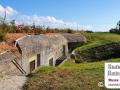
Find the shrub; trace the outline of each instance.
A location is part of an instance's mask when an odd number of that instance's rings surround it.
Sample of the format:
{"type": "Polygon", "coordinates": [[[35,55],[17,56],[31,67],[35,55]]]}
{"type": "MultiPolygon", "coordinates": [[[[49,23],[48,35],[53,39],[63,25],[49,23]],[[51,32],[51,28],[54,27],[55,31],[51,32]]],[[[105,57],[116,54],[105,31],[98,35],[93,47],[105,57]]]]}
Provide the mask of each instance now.
{"type": "Polygon", "coordinates": [[[5,34],[1,28],[0,31],[0,42],[6,40],[5,34]]]}
{"type": "Polygon", "coordinates": [[[67,33],[72,33],[74,32],[70,29],[67,29],[67,33]]]}
{"type": "Polygon", "coordinates": [[[93,31],[88,30],[84,32],[90,33],[93,33],[93,31]]]}
{"type": "Polygon", "coordinates": [[[71,59],[75,59],[75,55],[73,54],[71,54],[70,57],[71,59]]]}
{"type": "Polygon", "coordinates": [[[109,32],[111,33],[115,33],[120,34],[120,30],[115,28],[114,29],[110,29],[109,32]]]}
{"type": "Polygon", "coordinates": [[[84,59],[81,55],[77,54],[76,56],[75,54],[75,63],[81,63],[85,60],[84,59]]]}

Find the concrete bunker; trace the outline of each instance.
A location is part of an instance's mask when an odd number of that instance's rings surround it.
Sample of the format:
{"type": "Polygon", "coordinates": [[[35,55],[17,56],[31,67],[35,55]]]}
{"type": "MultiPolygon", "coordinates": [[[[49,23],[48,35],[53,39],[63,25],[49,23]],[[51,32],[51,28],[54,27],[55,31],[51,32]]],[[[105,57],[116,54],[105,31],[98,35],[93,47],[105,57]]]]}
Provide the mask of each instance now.
{"type": "Polygon", "coordinates": [[[46,34],[42,35],[28,35],[24,37],[17,40],[16,41],[16,48],[17,46],[22,56],[22,64],[21,64],[23,69],[27,72],[25,73],[30,73],[36,69],[41,66],[55,66],[57,62],[58,57],[59,58],[64,59],[67,57],[68,53],[68,45],[67,41],[65,37],[59,34],[46,34]]]}

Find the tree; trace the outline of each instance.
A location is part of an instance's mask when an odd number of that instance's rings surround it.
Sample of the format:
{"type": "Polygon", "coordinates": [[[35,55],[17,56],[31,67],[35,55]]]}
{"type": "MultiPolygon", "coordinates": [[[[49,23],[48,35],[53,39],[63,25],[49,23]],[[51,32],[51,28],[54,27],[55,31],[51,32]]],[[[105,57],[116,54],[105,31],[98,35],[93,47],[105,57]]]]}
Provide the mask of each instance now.
{"type": "Polygon", "coordinates": [[[10,30],[10,32],[15,33],[16,31],[15,20],[13,20],[9,23],[11,23],[10,30]]]}
{"type": "Polygon", "coordinates": [[[1,30],[5,31],[3,32],[8,32],[9,28],[9,23],[7,22],[6,15],[6,11],[4,17],[1,17],[0,20],[0,26],[1,30]]]}
{"type": "Polygon", "coordinates": [[[116,28],[113,28],[108,31],[111,33],[115,33],[120,34],[120,22],[119,20],[116,26],[116,28]]]}
{"type": "Polygon", "coordinates": [[[111,33],[113,33],[120,34],[120,30],[115,28],[113,28],[108,31],[111,33]]]}

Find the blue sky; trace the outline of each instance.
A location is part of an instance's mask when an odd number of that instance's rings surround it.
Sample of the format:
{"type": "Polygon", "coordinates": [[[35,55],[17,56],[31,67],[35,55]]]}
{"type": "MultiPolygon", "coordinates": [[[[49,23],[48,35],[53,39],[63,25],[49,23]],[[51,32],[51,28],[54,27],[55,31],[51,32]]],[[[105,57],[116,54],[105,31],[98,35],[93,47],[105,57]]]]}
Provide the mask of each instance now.
{"type": "Polygon", "coordinates": [[[72,23],[74,28],[76,28],[77,25],[77,23],[79,28],[86,28],[91,29],[95,31],[107,31],[111,28],[115,27],[115,26],[117,22],[120,18],[120,0],[0,0],[0,5],[5,8],[6,7],[10,7],[15,11],[18,13],[15,15],[11,15],[11,17],[16,19],[16,21],[19,20],[17,21],[26,22],[24,21],[33,22],[31,21],[33,20],[29,20],[27,16],[31,19],[34,18],[33,21],[34,22],[35,22],[38,24],[46,24],[45,21],[50,20],[49,24],[46,25],[53,25],[52,20],[54,21],[54,26],[61,27],[62,27],[62,23],[66,24],[67,27],[72,27],[72,23]],[[22,15],[22,20],[19,19],[18,16],[21,17],[22,15]],[[42,19],[43,20],[38,20],[38,19],[42,19]],[[43,21],[44,23],[41,22],[43,21]],[[37,22],[36,20],[37,18],[37,22]],[[27,17],[27,20],[26,18],[27,17]]]}

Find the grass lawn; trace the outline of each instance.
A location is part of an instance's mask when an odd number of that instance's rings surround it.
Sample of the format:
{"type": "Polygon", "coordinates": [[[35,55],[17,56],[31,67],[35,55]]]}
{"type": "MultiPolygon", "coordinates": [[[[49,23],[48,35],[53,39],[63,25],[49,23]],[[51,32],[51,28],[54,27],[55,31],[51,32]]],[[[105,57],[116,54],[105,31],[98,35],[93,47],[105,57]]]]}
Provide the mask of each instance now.
{"type": "Polygon", "coordinates": [[[120,35],[108,33],[85,33],[85,35],[87,39],[88,42],[84,45],[75,49],[76,50],[80,51],[79,50],[81,51],[89,49],[95,47],[107,44],[114,42],[120,42],[120,35]]]}
{"type": "Polygon", "coordinates": [[[31,74],[31,75],[26,83],[24,87],[24,90],[107,90],[106,88],[102,88],[98,87],[98,82],[104,82],[104,62],[120,62],[120,58],[116,59],[111,59],[106,61],[96,62],[92,62],[88,63],[86,62],[79,64],[74,63],[74,60],[69,60],[65,62],[63,66],[55,67],[43,67],[39,69],[36,73],[31,74]]]}
{"type": "Polygon", "coordinates": [[[103,40],[115,42],[120,42],[120,35],[116,34],[106,33],[85,33],[85,35],[87,39],[87,41],[91,41],[89,42],[94,41],[98,40],[96,41],[100,40],[103,40]]]}
{"type": "Polygon", "coordinates": [[[111,41],[101,40],[97,40],[99,41],[93,41],[82,46],[77,48],[76,49],[81,51],[89,49],[95,47],[107,44],[111,43],[111,41]]]}

